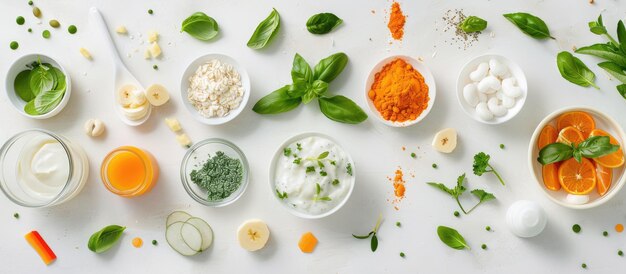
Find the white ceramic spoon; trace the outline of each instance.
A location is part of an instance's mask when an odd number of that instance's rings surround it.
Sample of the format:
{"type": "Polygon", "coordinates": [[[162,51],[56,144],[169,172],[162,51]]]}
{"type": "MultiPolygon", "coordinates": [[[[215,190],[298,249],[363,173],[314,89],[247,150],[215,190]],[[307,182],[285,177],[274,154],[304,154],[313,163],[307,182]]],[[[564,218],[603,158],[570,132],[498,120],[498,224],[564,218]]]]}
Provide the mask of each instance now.
{"type": "Polygon", "coordinates": [[[90,16],[93,22],[105,38],[105,44],[109,49],[115,68],[115,88],[114,95],[116,110],[116,112],[121,120],[128,125],[133,126],[138,126],[147,121],[151,113],[152,106],[148,103],[148,111],[144,117],[138,120],[130,120],[124,113],[122,105],[119,103],[119,89],[125,85],[133,85],[143,91],[145,91],[144,87],[139,82],[129,71],[124,64],[121,59],[109,32],[108,28],[100,12],[95,6],[90,9],[90,16]]]}

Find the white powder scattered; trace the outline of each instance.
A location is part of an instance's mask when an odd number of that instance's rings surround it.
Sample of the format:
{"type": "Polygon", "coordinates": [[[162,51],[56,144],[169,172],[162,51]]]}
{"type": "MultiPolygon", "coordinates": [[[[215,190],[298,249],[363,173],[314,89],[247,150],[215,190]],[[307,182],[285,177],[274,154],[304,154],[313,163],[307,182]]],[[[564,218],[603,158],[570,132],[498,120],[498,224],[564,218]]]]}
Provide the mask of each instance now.
{"type": "Polygon", "coordinates": [[[201,115],[208,118],[215,117],[224,117],[239,106],[244,96],[244,90],[242,86],[240,74],[229,64],[223,63],[218,60],[213,60],[201,65],[189,79],[188,100],[201,115]]]}

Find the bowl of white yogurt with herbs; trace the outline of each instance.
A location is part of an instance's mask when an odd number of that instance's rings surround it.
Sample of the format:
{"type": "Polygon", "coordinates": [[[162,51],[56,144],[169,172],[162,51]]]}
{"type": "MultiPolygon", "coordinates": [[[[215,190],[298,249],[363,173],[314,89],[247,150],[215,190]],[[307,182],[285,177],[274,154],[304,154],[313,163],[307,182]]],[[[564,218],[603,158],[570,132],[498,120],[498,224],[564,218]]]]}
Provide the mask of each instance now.
{"type": "Polygon", "coordinates": [[[349,154],[330,137],[319,133],[305,133],[290,138],[279,147],[271,163],[270,170],[270,185],[272,193],[280,203],[293,214],[299,217],[313,219],[325,217],[332,214],[341,208],[348,200],[354,188],[355,180],[355,165],[349,154]]]}
{"type": "Polygon", "coordinates": [[[208,54],[196,58],[187,68],[183,74],[181,82],[181,95],[184,106],[192,115],[197,120],[205,124],[212,125],[217,125],[226,123],[230,121],[240,114],[247,104],[250,94],[250,82],[249,77],[245,69],[232,58],[226,55],[220,54],[208,54]]]}

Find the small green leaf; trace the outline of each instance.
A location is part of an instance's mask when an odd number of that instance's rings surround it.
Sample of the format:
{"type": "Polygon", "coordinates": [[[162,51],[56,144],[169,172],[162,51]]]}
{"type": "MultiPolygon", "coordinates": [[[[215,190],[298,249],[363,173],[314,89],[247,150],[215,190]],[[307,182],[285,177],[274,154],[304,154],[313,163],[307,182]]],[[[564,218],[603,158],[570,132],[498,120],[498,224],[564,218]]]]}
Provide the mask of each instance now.
{"type": "Polygon", "coordinates": [[[90,238],[88,242],[88,248],[92,251],[96,253],[102,253],[108,250],[113,247],[113,246],[119,239],[126,228],[116,225],[110,225],[93,234],[90,238]]]}
{"type": "Polygon", "coordinates": [[[313,72],[310,66],[304,58],[297,53],[296,53],[293,61],[291,73],[293,83],[294,82],[299,81],[303,81],[308,83],[312,83],[313,79],[313,72]]]}
{"type": "Polygon", "coordinates": [[[256,113],[263,114],[276,114],[280,113],[287,112],[294,109],[300,105],[302,101],[301,97],[295,98],[289,96],[287,92],[291,86],[287,85],[269,94],[262,98],[254,105],[253,109],[256,113]]]}
{"type": "Polygon", "coordinates": [[[466,248],[471,249],[467,244],[465,240],[462,235],[458,233],[458,231],[452,228],[444,226],[439,226],[437,229],[437,233],[441,241],[445,244],[454,249],[461,250],[466,248]]]}
{"type": "Polygon", "coordinates": [[[377,233],[374,233],[371,239],[371,248],[372,252],[375,252],[377,250],[378,244],[378,240],[376,234],[377,233]]]}
{"type": "Polygon", "coordinates": [[[28,102],[35,98],[35,96],[31,90],[30,85],[30,79],[31,71],[29,70],[24,70],[17,75],[14,81],[14,89],[16,93],[23,101],[28,102]]]}
{"type": "Polygon", "coordinates": [[[265,47],[269,43],[279,30],[280,24],[280,17],[278,12],[274,8],[266,19],[265,19],[258,25],[253,34],[249,40],[247,44],[248,47],[254,49],[260,49],[265,47]]]}
{"type": "Polygon", "coordinates": [[[35,111],[40,114],[45,114],[53,110],[57,106],[59,105],[65,93],[65,90],[60,91],[54,90],[50,90],[52,91],[47,91],[43,92],[38,95],[33,99],[35,111]]]}
{"type": "Polygon", "coordinates": [[[620,95],[625,99],[626,99],[626,84],[621,84],[616,87],[620,95]]]}
{"type": "Polygon", "coordinates": [[[554,143],[548,145],[544,147],[539,151],[539,155],[537,161],[543,165],[559,162],[569,159],[573,156],[573,150],[572,146],[561,143],[554,143]]]}
{"type": "Polygon", "coordinates": [[[326,58],[321,60],[314,68],[314,79],[323,81],[329,83],[333,81],[343,70],[346,66],[348,62],[348,56],[344,53],[336,53],[326,58]]]}
{"type": "Polygon", "coordinates": [[[186,32],[191,36],[199,40],[207,41],[212,39],[218,35],[219,31],[218,23],[212,18],[202,12],[196,12],[184,20],[181,27],[181,32],[186,32]]]}
{"type": "Polygon", "coordinates": [[[321,191],[321,187],[318,182],[317,184],[316,182],[316,194],[319,195],[321,191]]]}
{"type": "Polygon", "coordinates": [[[43,65],[39,65],[31,70],[30,75],[30,88],[34,96],[38,96],[41,92],[48,91],[53,89],[55,85],[54,76],[51,72],[47,67],[43,65]]]}
{"type": "Polygon", "coordinates": [[[323,152],[319,155],[317,159],[319,160],[324,159],[329,155],[329,151],[325,151],[323,152]]]}
{"type": "Polygon", "coordinates": [[[352,234],[353,237],[357,239],[365,239],[369,238],[373,233],[374,235],[374,231],[370,231],[372,232],[369,232],[369,234],[361,236],[356,235],[352,234]]]}
{"type": "Polygon", "coordinates": [[[578,145],[577,149],[583,157],[590,158],[595,158],[604,156],[612,153],[618,150],[620,147],[619,145],[615,145],[610,143],[610,137],[606,136],[592,136],[582,142],[578,145]]]}
{"type": "Polygon", "coordinates": [[[331,32],[335,28],[341,24],[344,21],[332,13],[320,13],[310,17],[306,23],[307,29],[310,33],[315,34],[325,34],[331,32]]]}
{"type": "Polygon", "coordinates": [[[594,83],[595,79],[595,75],[581,60],[573,56],[570,52],[562,51],[557,56],[557,65],[562,77],[570,82],[583,87],[592,86],[599,90],[599,87],[594,83]]]}
{"type": "Polygon", "coordinates": [[[479,199],[479,203],[481,203],[496,199],[496,197],[492,194],[485,191],[481,189],[475,189],[470,192],[473,194],[479,199]]]}
{"type": "Polygon", "coordinates": [[[483,19],[476,16],[468,16],[460,25],[461,29],[467,33],[479,32],[484,30],[485,29],[486,29],[488,22],[483,19]]]}
{"type": "Polygon", "coordinates": [[[551,35],[549,30],[545,22],[540,18],[530,14],[526,13],[511,13],[502,15],[508,20],[518,27],[522,32],[536,39],[545,39],[550,38],[554,39],[551,35]]]}
{"type": "Polygon", "coordinates": [[[595,44],[593,45],[579,48],[575,51],[577,53],[595,56],[609,61],[613,62],[622,67],[626,67],[626,56],[621,52],[614,49],[614,47],[608,44],[595,44]]]}
{"type": "Polygon", "coordinates": [[[456,192],[452,189],[449,188],[443,184],[442,183],[428,182],[427,184],[439,189],[445,192],[454,197],[455,195],[456,197],[456,192]]]}
{"type": "Polygon", "coordinates": [[[321,97],[318,99],[321,112],[328,118],[334,121],[351,124],[357,124],[362,122],[367,119],[367,114],[355,103],[351,100],[346,97],[339,95],[332,97],[321,97]]]}
{"type": "Polygon", "coordinates": [[[600,35],[607,34],[607,31],[603,24],[602,19],[602,15],[600,15],[597,21],[588,23],[590,31],[595,34],[600,35]]]}
{"type": "Polygon", "coordinates": [[[318,97],[325,95],[328,89],[328,83],[325,82],[320,80],[315,80],[312,85],[311,89],[314,94],[318,97]]]}
{"type": "Polygon", "coordinates": [[[603,62],[598,64],[598,66],[602,68],[608,73],[624,84],[626,84],[626,74],[622,68],[623,67],[621,67],[615,63],[611,62],[603,62]]]}

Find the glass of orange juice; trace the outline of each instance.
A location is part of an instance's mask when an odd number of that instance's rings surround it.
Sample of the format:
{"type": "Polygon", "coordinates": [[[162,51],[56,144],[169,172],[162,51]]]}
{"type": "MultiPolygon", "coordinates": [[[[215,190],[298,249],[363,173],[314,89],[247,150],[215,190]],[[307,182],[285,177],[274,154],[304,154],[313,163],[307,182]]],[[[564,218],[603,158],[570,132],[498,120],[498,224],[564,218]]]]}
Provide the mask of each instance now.
{"type": "Polygon", "coordinates": [[[104,159],[101,166],[101,178],[106,188],[113,193],[125,197],[134,197],[142,195],[151,190],[158,179],[159,169],[155,159],[150,153],[142,149],[131,146],[122,146],[111,151],[104,159]]]}

